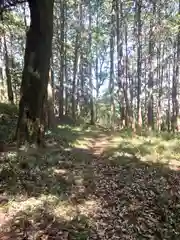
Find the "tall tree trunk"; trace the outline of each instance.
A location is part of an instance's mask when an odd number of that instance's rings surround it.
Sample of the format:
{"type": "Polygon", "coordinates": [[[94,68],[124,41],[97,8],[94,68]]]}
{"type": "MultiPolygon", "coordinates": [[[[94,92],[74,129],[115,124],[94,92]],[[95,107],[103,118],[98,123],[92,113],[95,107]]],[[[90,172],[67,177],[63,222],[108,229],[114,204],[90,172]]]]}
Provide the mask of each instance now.
{"type": "Polygon", "coordinates": [[[82,39],[83,25],[83,0],[81,0],[79,3],[79,29],[80,27],[79,34],[79,47],[78,64],[77,68],[78,68],[77,88],[76,94],[77,96],[76,102],[77,110],[78,115],[81,116],[82,110],[83,105],[81,100],[82,96],[82,93],[83,89],[81,89],[82,83],[84,81],[83,76],[83,51],[82,47],[83,43],[82,39]]]}
{"type": "Polygon", "coordinates": [[[129,68],[128,51],[128,23],[126,18],[125,23],[125,50],[126,54],[125,63],[125,72],[126,80],[125,85],[123,91],[124,91],[124,95],[126,106],[126,127],[132,127],[132,121],[133,119],[132,114],[132,110],[130,104],[129,97],[130,99],[129,95],[130,96],[128,85],[129,73],[129,68]]]}
{"type": "Polygon", "coordinates": [[[14,103],[14,99],[12,87],[12,82],[10,68],[10,61],[8,52],[6,38],[4,34],[4,42],[5,58],[5,67],[6,75],[7,87],[7,91],[8,99],[9,103],[13,104],[14,103]]]}
{"type": "Polygon", "coordinates": [[[155,14],[155,10],[156,6],[155,7],[155,2],[153,2],[153,10],[152,12],[153,14],[150,21],[149,39],[149,63],[148,61],[149,67],[148,85],[148,126],[150,130],[154,129],[153,111],[153,77],[153,68],[152,64],[153,64],[154,40],[154,35],[153,31],[154,23],[153,24],[154,20],[153,19],[155,14]]]}
{"type": "Polygon", "coordinates": [[[61,0],[61,17],[60,15],[61,23],[61,29],[60,46],[60,80],[59,78],[60,83],[59,100],[59,117],[61,117],[63,116],[64,102],[64,34],[65,18],[65,0],[61,0]]]}
{"type": "Polygon", "coordinates": [[[67,3],[65,0],[64,4],[64,8],[65,22],[64,38],[64,42],[65,46],[64,47],[64,64],[65,62],[64,70],[65,86],[65,115],[68,115],[69,113],[69,89],[67,88],[69,88],[68,84],[69,86],[68,79],[68,65],[67,48],[67,33],[68,29],[67,18],[67,3]]]}
{"type": "Polygon", "coordinates": [[[115,118],[115,111],[114,94],[114,62],[114,51],[115,29],[115,7],[113,3],[112,7],[111,18],[111,23],[110,40],[110,81],[109,86],[111,101],[111,124],[114,128],[115,118]]]}
{"type": "Polygon", "coordinates": [[[79,34],[79,30],[77,30],[75,44],[74,60],[73,73],[72,91],[72,118],[75,119],[76,119],[76,106],[77,108],[76,103],[76,81],[78,69],[78,64],[79,60],[78,62],[79,56],[79,41],[80,37],[79,34]]]}
{"type": "MultiPolygon", "coordinates": [[[[171,120],[173,133],[176,130],[177,126],[177,118],[179,110],[178,107],[177,91],[178,85],[178,78],[176,76],[177,66],[177,62],[176,51],[174,53],[173,64],[174,62],[173,69],[173,73],[172,90],[172,118],[171,120]]],[[[174,47],[176,50],[177,45],[177,42],[174,43],[174,47]]]]}
{"type": "MultiPolygon", "coordinates": [[[[176,50],[174,56],[174,67],[173,78],[172,95],[172,108],[173,113],[172,118],[172,127],[173,131],[177,130],[178,131],[180,130],[180,126],[178,126],[179,118],[179,110],[178,93],[179,78],[179,74],[180,56],[180,26],[179,24],[177,38],[176,40],[175,47],[176,50]]],[[[179,6],[178,15],[180,15],[180,0],[179,2],[179,6]]]]}
{"type": "Polygon", "coordinates": [[[47,96],[47,88],[49,76],[49,72],[51,53],[52,42],[53,26],[53,0],[36,0],[32,1],[28,0],[31,17],[31,22],[30,27],[27,33],[26,44],[23,73],[21,87],[21,96],[19,106],[19,119],[18,119],[16,135],[17,136],[18,144],[23,140],[25,140],[39,144],[43,143],[43,139],[45,128],[45,113],[44,109],[47,96]]]}
{"type": "Polygon", "coordinates": [[[98,102],[99,88],[99,59],[98,52],[99,54],[98,47],[98,35],[99,19],[99,15],[98,17],[99,11],[99,5],[97,2],[97,7],[96,22],[96,55],[95,68],[96,84],[96,100],[95,115],[96,123],[98,119],[98,105],[97,100],[98,102]]]}
{"type": "Polygon", "coordinates": [[[162,118],[162,105],[161,101],[162,103],[163,87],[164,72],[164,68],[163,64],[160,63],[160,59],[162,55],[162,59],[164,59],[164,43],[162,47],[160,43],[158,54],[159,68],[159,78],[158,95],[158,102],[157,106],[158,104],[157,111],[157,128],[159,132],[161,130],[162,118]],[[161,48],[162,48],[162,50],[161,52],[161,48]]]}
{"type": "Polygon", "coordinates": [[[137,119],[138,127],[141,127],[142,125],[142,117],[141,100],[141,74],[142,76],[141,64],[142,46],[141,40],[142,36],[142,23],[141,18],[142,4],[142,0],[136,0],[136,12],[137,30],[137,119]]]}
{"type": "Polygon", "coordinates": [[[168,108],[166,114],[166,124],[168,131],[169,133],[171,129],[171,100],[170,102],[171,98],[170,100],[171,94],[170,95],[171,84],[172,86],[171,82],[170,77],[171,79],[171,63],[169,60],[169,63],[167,64],[166,79],[167,83],[168,81],[168,91],[169,89],[168,96],[168,108]]]}
{"type": "MultiPolygon", "coordinates": [[[[179,67],[180,69],[180,20],[179,23],[178,31],[177,40],[177,54],[176,59],[177,57],[176,64],[176,79],[178,87],[179,87],[179,82],[180,74],[179,67]]],[[[179,102],[177,101],[176,109],[177,121],[177,128],[176,126],[178,133],[180,130],[180,123],[179,108],[179,102]]],[[[178,16],[180,16],[180,0],[179,1],[179,5],[178,16]]],[[[179,88],[178,89],[178,99],[179,97],[179,88]]]]}
{"type": "Polygon", "coordinates": [[[118,77],[118,84],[120,99],[120,105],[121,123],[121,127],[123,127],[125,122],[124,123],[125,117],[125,104],[123,91],[124,83],[124,78],[123,80],[124,75],[123,56],[123,18],[122,1],[118,1],[118,0],[112,2],[115,4],[116,12],[116,25],[117,43],[117,53],[118,77]]]}
{"type": "Polygon", "coordinates": [[[96,83],[96,105],[95,116],[97,122],[98,119],[98,102],[97,104],[99,93],[99,65],[98,50],[96,45],[96,61],[95,66],[96,64],[95,69],[96,83]]]}
{"type": "Polygon", "coordinates": [[[89,0],[89,40],[88,38],[89,42],[89,64],[88,62],[89,68],[89,79],[90,95],[90,124],[93,125],[95,124],[94,113],[94,107],[93,94],[93,90],[92,73],[92,31],[91,27],[92,23],[92,18],[91,5],[91,1],[89,0]]]}

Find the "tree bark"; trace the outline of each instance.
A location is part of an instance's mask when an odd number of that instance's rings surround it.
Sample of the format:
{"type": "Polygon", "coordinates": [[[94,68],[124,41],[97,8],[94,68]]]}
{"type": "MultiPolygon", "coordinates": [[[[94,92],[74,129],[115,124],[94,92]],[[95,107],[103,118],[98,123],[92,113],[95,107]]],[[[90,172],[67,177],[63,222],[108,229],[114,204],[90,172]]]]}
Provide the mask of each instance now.
{"type": "Polygon", "coordinates": [[[78,65],[79,53],[79,30],[77,30],[76,37],[75,46],[74,59],[73,74],[72,91],[72,118],[75,119],[76,119],[76,107],[77,109],[76,102],[76,81],[78,69],[78,65]]]}
{"type": "Polygon", "coordinates": [[[9,103],[13,104],[14,103],[14,99],[12,87],[12,82],[10,68],[9,63],[10,65],[10,61],[8,52],[6,38],[4,34],[4,42],[5,58],[5,67],[6,75],[7,87],[7,91],[8,99],[9,103]]]}
{"type": "Polygon", "coordinates": [[[60,46],[60,80],[59,78],[60,84],[59,101],[59,117],[61,117],[63,116],[64,102],[64,35],[65,19],[65,0],[61,0],[61,17],[60,15],[61,22],[61,29],[60,46]]]}
{"type": "Polygon", "coordinates": [[[117,80],[118,84],[118,88],[120,100],[120,111],[121,127],[124,127],[126,113],[125,115],[125,106],[124,93],[123,89],[125,85],[124,84],[124,75],[123,56],[123,8],[123,2],[121,1],[116,0],[112,2],[115,4],[116,14],[116,26],[117,44],[117,66],[118,78],[117,80]]]}
{"type": "Polygon", "coordinates": [[[27,33],[26,40],[26,45],[24,61],[24,66],[21,87],[21,96],[19,104],[19,116],[17,126],[16,134],[18,145],[23,141],[33,142],[39,145],[43,143],[43,139],[45,128],[45,104],[47,96],[47,88],[49,76],[49,72],[51,52],[52,45],[53,23],[53,0],[28,0],[31,17],[31,22],[30,27],[27,33]]]}
{"type": "Polygon", "coordinates": [[[154,40],[154,35],[153,30],[154,22],[153,18],[154,18],[156,6],[154,1],[153,3],[153,16],[151,18],[150,22],[149,39],[149,63],[148,61],[149,67],[148,84],[148,126],[150,130],[154,129],[153,109],[153,80],[154,82],[153,75],[153,68],[152,64],[153,64],[154,40]]]}
{"type": "Polygon", "coordinates": [[[142,128],[142,117],[141,100],[141,74],[142,76],[141,69],[141,64],[142,46],[141,40],[142,36],[142,23],[141,18],[142,4],[142,0],[136,0],[136,12],[137,30],[137,119],[138,127],[142,128]]]}
{"type": "Polygon", "coordinates": [[[92,16],[91,5],[91,1],[89,0],[89,30],[88,28],[89,32],[89,40],[88,38],[89,42],[89,79],[90,95],[90,124],[93,125],[95,124],[94,107],[93,95],[93,91],[92,74],[92,51],[91,53],[92,49],[92,31],[91,27],[92,23],[92,16]]]}
{"type": "Polygon", "coordinates": [[[115,36],[115,6],[114,2],[112,5],[111,22],[110,40],[110,79],[109,86],[111,102],[111,124],[114,128],[115,118],[115,111],[114,94],[114,82],[115,78],[114,73],[114,54],[115,36]]]}
{"type": "MultiPolygon", "coordinates": [[[[172,130],[175,131],[175,130],[178,131],[180,130],[180,127],[178,123],[179,114],[179,110],[178,93],[179,78],[179,74],[180,56],[180,25],[178,28],[177,40],[176,38],[175,48],[176,50],[174,54],[174,65],[173,78],[172,95],[172,112],[173,110],[172,117],[172,130]]],[[[179,6],[178,15],[180,15],[180,0],[179,2],[179,6]]]]}

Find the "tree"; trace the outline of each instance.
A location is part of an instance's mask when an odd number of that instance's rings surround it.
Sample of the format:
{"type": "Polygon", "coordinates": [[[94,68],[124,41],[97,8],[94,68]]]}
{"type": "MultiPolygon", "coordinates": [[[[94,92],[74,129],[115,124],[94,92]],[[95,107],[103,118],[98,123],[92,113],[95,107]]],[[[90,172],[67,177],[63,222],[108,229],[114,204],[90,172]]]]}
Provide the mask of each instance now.
{"type": "MultiPolygon", "coordinates": [[[[175,40],[174,44],[174,48],[176,49],[174,53],[174,65],[173,78],[172,95],[172,127],[173,131],[178,130],[180,130],[178,125],[179,110],[178,93],[179,76],[179,72],[180,56],[180,25],[178,28],[178,32],[177,37],[175,40]]],[[[179,3],[179,10],[178,14],[180,15],[180,0],[179,3]]]]}
{"type": "Polygon", "coordinates": [[[92,73],[92,12],[91,1],[89,0],[89,27],[88,32],[89,38],[88,36],[89,44],[89,64],[88,62],[89,68],[89,80],[90,96],[90,124],[93,125],[95,124],[94,111],[94,107],[93,94],[93,90],[92,73]]]}
{"type": "Polygon", "coordinates": [[[63,116],[64,102],[64,76],[65,70],[64,72],[65,67],[64,54],[64,40],[65,22],[65,0],[61,0],[61,6],[60,4],[61,12],[60,20],[61,22],[61,29],[60,46],[60,72],[59,76],[60,80],[60,84],[59,101],[59,117],[61,117],[63,116]]]}
{"type": "Polygon", "coordinates": [[[136,0],[136,16],[137,34],[137,122],[139,127],[143,126],[142,125],[142,121],[141,98],[141,73],[141,63],[142,57],[141,59],[142,51],[142,45],[141,41],[142,35],[142,23],[141,18],[142,4],[142,0],[136,0]]]}
{"type": "Polygon", "coordinates": [[[5,66],[6,72],[7,85],[8,101],[13,104],[14,103],[14,99],[12,87],[12,82],[10,70],[10,61],[8,52],[6,40],[6,36],[4,34],[4,40],[3,38],[4,42],[5,58],[5,64],[6,68],[5,66]]]}
{"type": "Polygon", "coordinates": [[[115,110],[114,93],[114,83],[115,79],[114,70],[114,53],[115,31],[115,5],[113,1],[112,6],[111,21],[110,38],[110,77],[109,88],[111,99],[111,110],[112,112],[111,117],[111,121],[112,125],[114,125],[115,115],[115,110]]]}
{"type": "Polygon", "coordinates": [[[16,134],[19,142],[22,137],[25,140],[32,141],[41,144],[43,140],[43,137],[45,129],[45,102],[47,95],[47,88],[49,76],[49,71],[51,52],[51,48],[53,29],[53,8],[54,0],[36,0],[32,1],[28,1],[31,16],[31,20],[30,27],[27,33],[25,54],[24,61],[24,65],[21,88],[21,96],[19,106],[19,115],[16,134]]]}
{"type": "Polygon", "coordinates": [[[149,129],[154,129],[153,109],[153,68],[152,63],[153,65],[154,47],[154,38],[153,31],[154,23],[153,25],[154,20],[153,19],[155,15],[156,7],[156,5],[154,1],[153,1],[152,5],[153,11],[152,9],[152,14],[150,22],[149,39],[148,53],[149,63],[148,61],[149,68],[148,85],[148,125],[149,129]]]}
{"type": "MultiPolygon", "coordinates": [[[[133,1],[101,0],[85,1],[81,0],[73,1],[57,0],[54,5],[53,34],[53,43],[51,65],[53,76],[52,92],[54,96],[51,101],[60,117],[64,114],[75,121],[81,120],[93,123],[107,121],[110,127],[112,124],[127,128],[132,127],[147,128],[154,131],[156,126],[159,132],[161,128],[175,131],[179,124],[179,38],[179,1],[173,0],[173,5],[166,0],[152,1],[137,0],[133,1]]],[[[28,112],[40,112],[32,108],[31,96],[36,103],[41,102],[40,110],[46,101],[43,94],[36,99],[33,84],[28,85],[27,81],[32,82],[34,78],[42,80],[36,82],[36,89],[46,89],[37,83],[48,82],[42,79],[39,66],[35,69],[39,60],[36,56],[36,52],[41,52],[45,45],[40,45],[40,36],[36,33],[35,40],[27,40],[29,54],[26,53],[20,97],[20,73],[23,67],[22,53],[25,47],[25,38],[23,34],[13,34],[18,31],[22,33],[28,26],[28,10],[26,4],[15,6],[13,5],[25,1],[4,1],[4,10],[11,8],[11,12],[5,11],[3,14],[4,28],[0,22],[0,28],[5,29],[6,48],[1,35],[1,43],[0,53],[2,74],[4,97],[9,90],[9,103],[13,94],[15,104],[23,96],[28,96],[24,89],[29,89],[28,106],[28,112]],[[7,80],[11,79],[11,87],[5,83],[6,75],[8,76],[7,80]],[[32,42],[38,42],[32,54],[32,42]],[[32,73],[30,78],[30,72],[24,70],[28,67],[32,73]]],[[[30,4],[43,4],[34,0],[30,4]]],[[[32,113],[28,116],[35,115],[39,118],[39,114],[32,113]]],[[[44,20],[47,25],[49,20],[44,20]]],[[[42,58],[47,59],[47,55],[42,58]]],[[[30,34],[28,30],[28,39],[30,34]]],[[[45,116],[40,118],[45,119],[45,116]]]]}

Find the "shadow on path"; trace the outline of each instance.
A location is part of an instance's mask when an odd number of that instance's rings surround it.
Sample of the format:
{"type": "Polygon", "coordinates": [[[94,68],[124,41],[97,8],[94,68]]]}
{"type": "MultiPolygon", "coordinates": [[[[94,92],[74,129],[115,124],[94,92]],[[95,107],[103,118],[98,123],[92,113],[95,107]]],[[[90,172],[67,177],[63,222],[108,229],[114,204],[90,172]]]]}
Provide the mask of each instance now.
{"type": "Polygon", "coordinates": [[[38,239],[68,239],[72,240],[99,239],[180,239],[180,196],[180,173],[169,169],[168,166],[159,164],[145,163],[128,151],[122,156],[112,156],[117,149],[111,149],[110,142],[110,134],[99,133],[93,139],[89,145],[89,149],[77,148],[73,148],[67,141],[66,147],[57,145],[54,147],[48,147],[44,153],[31,154],[21,157],[7,157],[6,161],[1,162],[1,183],[0,190],[5,202],[1,204],[0,212],[1,230],[0,239],[4,240],[11,239],[38,239]]]}

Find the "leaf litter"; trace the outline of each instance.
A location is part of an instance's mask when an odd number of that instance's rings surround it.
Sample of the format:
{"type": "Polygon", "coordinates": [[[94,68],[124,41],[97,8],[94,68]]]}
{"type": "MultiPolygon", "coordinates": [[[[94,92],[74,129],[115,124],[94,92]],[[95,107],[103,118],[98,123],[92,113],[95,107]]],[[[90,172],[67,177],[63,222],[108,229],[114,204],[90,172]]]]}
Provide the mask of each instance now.
{"type": "MultiPolygon", "coordinates": [[[[83,152],[82,159],[80,159],[81,153],[73,155],[72,151],[70,158],[70,168],[68,165],[68,159],[57,161],[57,169],[52,168],[54,173],[51,175],[52,179],[48,179],[51,188],[55,182],[53,181],[59,181],[59,177],[53,180],[54,174],[58,174],[63,178],[67,177],[71,187],[69,191],[64,186],[62,190],[67,197],[61,199],[59,195],[52,200],[48,191],[43,200],[43,204],[39,204],[40,198],[32,198],[37,201],[31,209],[27,211],[27,206],[19,212],[18,207],[11,216],[10,206],[8,211],[9,217],[9,221],[6,214],[0,209],[1,214],[0,219],[5,230],[0,234],[0,239],[4,240],[13,239],[43,239],[68,239],[72,240],[99,239],[110,239],[114,240],[119,239],[130,240],[157,239],[180,239],[180,172],[171,170],[164,165],[141,162],[137,157],[116,155],[114,159],[106,154],[106,150],[110,140],[103,135],[99,138],[94,140],[90,147],[90,153],[83,152]],[[71,177],[66,175],[71,173],[71,177]],[[77,164],[75,158],[78,158],[77,164]]],[[[32,203],[29,196],[27,200],[23,200],[21,203],[29,201],[26,205],[30,206],[32,203]]],[[[44,180],[47,176],[43,174],[36,179],[44,180]]],[[[43,169],[36,169],[36,176],[43,169]]],[[[44,189],[45,184],[41,185],[44,189]]],[[[54,186],[58,185],[58,182],[54,186]]]]}

